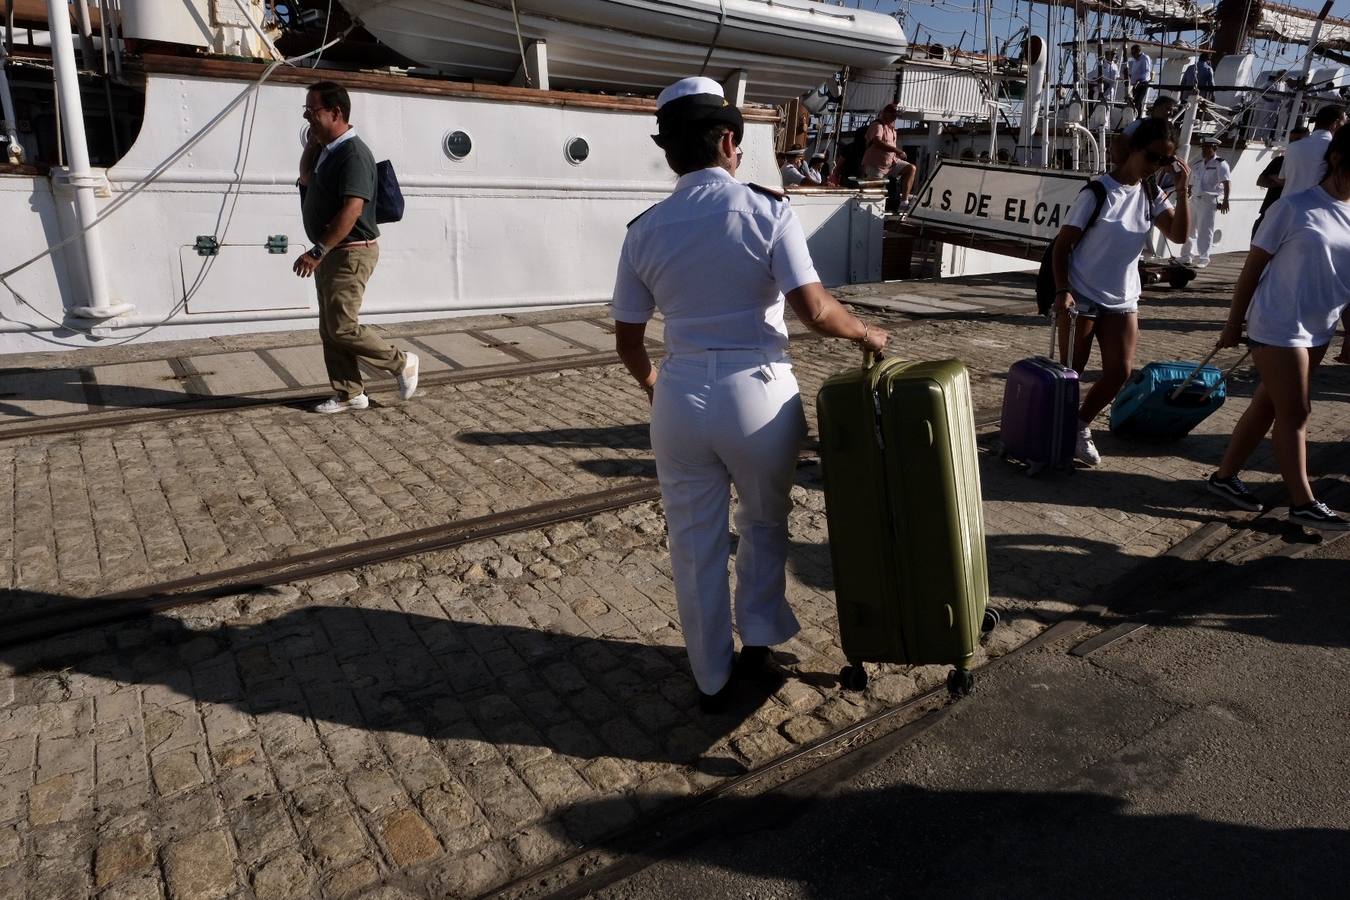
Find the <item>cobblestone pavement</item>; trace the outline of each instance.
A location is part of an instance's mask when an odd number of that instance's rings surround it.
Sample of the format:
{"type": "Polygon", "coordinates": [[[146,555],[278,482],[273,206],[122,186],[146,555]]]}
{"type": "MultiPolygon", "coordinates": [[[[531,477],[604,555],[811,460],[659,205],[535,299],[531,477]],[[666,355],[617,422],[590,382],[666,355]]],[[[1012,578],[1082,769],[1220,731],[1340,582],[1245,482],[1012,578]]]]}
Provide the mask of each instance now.
{"type": "MultiPolygon", "coordinates": [[[[938,683],[942,668],[877,667],[865,694],[841,693],[824,515],[816,464],[804,460],[794,492],[790,597],[804,631],[779,650],[780,675],[747,692],[731,714],[700,716],[677,625],[659,505],[651,504],[332,576],[0,652],[0,896],[134,898],[473,896],[675,803],[938,683]]],[[[412,402],[329,418],[278,408],[0,443],[0,514],[11,611],[594,490],[652,473],[642,398],[617,367],[430,389],[412,402]]],[[[981,461],[994,596],[1007,615],[984,649],[997,656],[1098,595],[1105,585],[1215,515],[1199,485],[1252,387],[1241,371],[1231,401],[1186,441],[1127,445],[1104,435],[1101,469],[1032,479],[988,452],[981,461]]],[[[896,333],[895,352],[929,358],[960,356],[972,366],[977,408],[997,406],[1007,365],[1041,348],[1047,335],[1029,314],[924,320],[896,333]]],[[[1187,292],[1149,294],[1139,359],[1203,356],[1225,312],[1231,263],[1211,269],[1187,292]]],[[[1311,430],[1315,452],[1350,435],[1350,370],[1332,365],[1320,374],[1311,430]]],[[[836,342],[802,342],[795,351],[804,394],[854,358],[836,342]]],[[[1259,457],[1252,481],[1274,501],[1270,459],[1259,457]]]]}

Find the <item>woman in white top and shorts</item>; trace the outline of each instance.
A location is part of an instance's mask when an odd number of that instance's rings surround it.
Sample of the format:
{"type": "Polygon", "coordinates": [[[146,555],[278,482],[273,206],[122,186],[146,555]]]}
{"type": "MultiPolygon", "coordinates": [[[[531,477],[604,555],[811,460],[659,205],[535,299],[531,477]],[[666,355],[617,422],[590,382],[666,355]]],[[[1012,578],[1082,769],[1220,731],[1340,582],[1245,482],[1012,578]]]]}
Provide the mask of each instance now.
{"type": "Polygon", "coordinates": [[[1190,168],[1174,156],[1175,142],[1169,123],[1152,118],[1141,121],[1128,137],[1122,164],[1098,179],[1106,191],[1096,221],[1084,232],[1097,200],[1091,189],[1082,190],[1066,217],[1055,242],[1052,264],[1056,287],[1056,307],[1061,325],[1061,353],[1067,355],[1070,322],[1076,322],[1071,366],[1081,374],[1088,364],[1094,338],[1101,349],[1102,373],[1080,405],[1076,458],[1088,465],[1096,465],[1101,459],[1092,440],[1090,422],[1110,403],[1131,375],[1138,333],[1137,312],[1141,286],[1137,265],[1154,223],[1174,242],[1184,242],[1189,234],[1190,220],[1185,190],[1190,168]],[[1179,201],[1175,210],[1157,187],[1143,182],[1158,170],[1171,170],[1179,201]]]}
{"type": "Polygon", "coordinates": [[[1217,345],[1222,348],[1240,344],[1244,325],[1261,380],[1246,411],[1237,424],[1219,469],[1208,480],[1209,489],[1242,509],[1261,511],[1261,503],[1237,474],[1271,427],[1275,453],[1289,497],[1289,520],[1301,525],[1326,531],[1350,531],[1350,522],[1316,499],[1307,476],[1306,427],[1310,412],[1310,375],[1325,356],[1340,317],[1350,303],[1350,126],[1338,129],[1326,152],[1327,174],[1319,185],[1280,200],[1270,207],[1256,235],[1235,288],[1227,323],[1217,345]]]}
{"type": "Polygon", "coordinates": [[[713,714],[724,709],[733,688],[732,674],[751,674],[769,661],[769,646],[787,640],[800,629],[785,596],[790,491],[806,423],[787,348],[784,302],[817,333],[854,340],[872,351],[885,347],[887,333],[854,317],[820,284],[799,222],[782,192],[735,181],[743,126],[739,111],[725,102],[719,83],[702,77],[678,81],[658,97],[656,141],[678,179],[671,195],[631,222],[621,254],[612,307],[619,356],[652,401],[651,437],[668,529],[677,606],[702,710],[713,714]],[[729,555],[728,516],[732,484],[738,496],[735,619],[744,647],[735,659],[727,568],[729,555]],[[644,342],[646,323],[658,309],[663,315],[667,357],[657,377],[644,342]]]}

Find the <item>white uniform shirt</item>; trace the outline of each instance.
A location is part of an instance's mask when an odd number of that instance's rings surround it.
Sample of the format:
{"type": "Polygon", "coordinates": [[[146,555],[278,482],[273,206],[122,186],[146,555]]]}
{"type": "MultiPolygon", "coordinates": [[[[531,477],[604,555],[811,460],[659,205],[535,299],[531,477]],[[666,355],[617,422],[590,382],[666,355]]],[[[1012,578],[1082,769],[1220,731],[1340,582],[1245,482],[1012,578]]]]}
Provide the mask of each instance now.
{"type": "Polygon", "coordinates": [[[785,186],[798,186],[806,180],[806,175],[796,164],[788,163],[781,167],[781,174],[783,182],[785,186]]]}
{"type": "Polygon", "coordinates": [[[1217,156],[1211,160],[1202,160],[1197,167],[1199,171],[1198,186],[1198,193],[1222,198],[1224,192],[1222,184],[1231,180],[1231,171],[1228,163],[1217,156]]]}
{"type": "Polygon", "coordinates": [[[1350,204],[1336,200],[1318,185],[1311,189],[1292,195],[1287,194],[1269,208],[1251,244],[1273,255],[1255,291],[1248,313],[1248,334],[1254,341],[1278,347],[1314,347],[1329,343],[1334,336],[1341,313],[1350,301],[1350,204]]]}
{"type": "Polygon", "coordinates": [[[1113,100],[1116,92],[1116,83],[1119,78],[1119,67],[1115,61],[1108,61],[1098,66],[1089,76],[1089,82],[1094,85],[1101,85],[1104,100],[1113,100]]]}
{"type": "Polygon", "coordinates": [[[621,253],[611,311],[616,322],[646,323],[658,308],[665,318],[664,341],[671,356],[715,350],[758,350],[777,355],[787,350],[788,336],[784,321],[784,294],[818,280],[803,231],[788,201],[758,192],[736,181],[726,170],[714,166],[680,176],[672,194],[631,223],[621,253]]]}
{"type": "Polygon", "coordinates": [[[1149,82],[1151,77],[1152,60],[1146,53],[1141,53],[1138,58],[1130,58],[1129,63],[1129,78],[1132,85],[1142,82],[1149,82]]]}
{"type": "MultiPolygon", "coordinates": [[[[1161,192],[1150,205],[1143,184],[1125,186],[1106,174],[1098,179],[1106,190],[1098,218],[1084,234],[1069,256],[1069,285],[1075,297],[1093,301],[1105,309],[1130,310],[1136,305],[1141,292],[1137,263],[1146,244],[1149,231],[1157,217],[1172,207],[1161,192]]],[[[1064,221],[1065,225],[1084,228],[1097,199],[1091,189],[1080,192],[1064,221]]]]}
{"type": "Polygon", "coordinates": [[[1291,196],[1319,184],[1325,176],[1325,155],[1332,139],[1332,132],[1320,128],[1299,141],[1290,144],[1285,152],[1285,162],[1283,168],[1285,183],[1282,196],[1291,196]]]}

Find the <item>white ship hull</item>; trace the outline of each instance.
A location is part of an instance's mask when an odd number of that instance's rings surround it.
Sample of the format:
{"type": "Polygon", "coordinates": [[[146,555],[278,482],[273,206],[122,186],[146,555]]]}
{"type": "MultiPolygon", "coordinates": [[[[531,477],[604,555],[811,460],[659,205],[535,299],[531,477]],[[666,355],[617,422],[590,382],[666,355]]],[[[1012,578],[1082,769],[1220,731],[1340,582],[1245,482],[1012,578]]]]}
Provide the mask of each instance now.
{"type": "Polygon", "coordinates": [[[520,43],[546,42],[550,83],[554,86],[647,94],[701,70],[712,46],[706,74],[720,79],[740,69],[749,73],[749,99],[775,103],[812,89],[844,65],[871,68],[890,66],[907,45],[900,24],[889,16],[803,0],[699,0],[518,0],[519,36],[509,2],[499,6],[465,0],[342,0],[344,6],[383,42],[404,55],[446,73],[492,81],[509,81],[521,67],[520,43]]]}
{"type": "MultiPolygon", "coordinates": [[[[382,227],[381,260],[367,291],[362,319],[373,322],[608,302],[626,222],[668,194],[675,180],[649,136],[654,127],[652,103],[498,87],[446,86],[419,80],[363,75],[352,83],[353,121],[378,158],[393,160],[408,205],[403,221],[382,227]],[[443,149],[443,138],[455,130],[471,136],[474,150],[462,160],[451,159],[443,149]],[[590,155],[581,165],[567,161],[563,146],[578,136],[589,143],[590,155]]],[[[99,340],[153,341],[317,326],[313,282],[292,275],[290,265],[306,245],[294,179],[305,125],[300,116],[310,71],[283,69],[251,96],[250,81],[263,67],[231,63],[237,77],[193,77],[199,63],[181,61],[178,70],[147,75],[145,120],[134,145],[106,175],[100,231],[110,296],[135,311],[105,322],[69,319],[67,311],[90,302],[78,240],[7,278],[29,305],[0,290],[0,353],[89,346],[99,340]],[[218,240],[217,254],[202,257],[194,247],[200,235],[218,240]],[[269,253],[268,238],[279,234],[289,240],[286,253],[269,253]]],[[[880,198],[833,192],[794,199],[823,279],[835,284],[880,278],[880,198]]],[[[0,171],[0,219],[6,223],[1,272],[78,232],[72,194],[60,178],[0,171]]],[[[774,156],[772,113],[749,113],[742,178],[781,185],[774,156]]]]}

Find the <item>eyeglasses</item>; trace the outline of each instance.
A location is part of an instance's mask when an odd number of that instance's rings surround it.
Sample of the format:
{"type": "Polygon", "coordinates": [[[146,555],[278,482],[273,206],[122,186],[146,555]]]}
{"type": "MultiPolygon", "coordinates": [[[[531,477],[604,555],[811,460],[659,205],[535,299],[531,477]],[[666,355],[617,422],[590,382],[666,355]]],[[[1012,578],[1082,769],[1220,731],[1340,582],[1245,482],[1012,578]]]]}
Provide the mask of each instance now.
{"type": "Polygon", "coordinates": [[[744,155],[744,151],[740,148],[738,146],[735,150],[735,157],[738,162],[742,160],[744,155]]]}
{"type": "Polygon", "coordinates": [[[323,110],[329,108],[324,106],[315,106],[305,105],[302,109],[306,112],[315,112],[323,110]]]}
{"type": "Polygon", "coordinates": [[[1166,155],[1151,151],[1145,151],[1145,158],[1151,164],[1159,167],[1173,163],[1177,158],[1173,155],[1166,155]]]}

